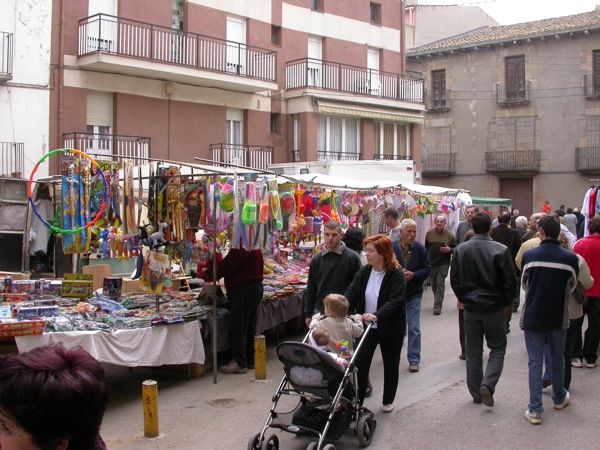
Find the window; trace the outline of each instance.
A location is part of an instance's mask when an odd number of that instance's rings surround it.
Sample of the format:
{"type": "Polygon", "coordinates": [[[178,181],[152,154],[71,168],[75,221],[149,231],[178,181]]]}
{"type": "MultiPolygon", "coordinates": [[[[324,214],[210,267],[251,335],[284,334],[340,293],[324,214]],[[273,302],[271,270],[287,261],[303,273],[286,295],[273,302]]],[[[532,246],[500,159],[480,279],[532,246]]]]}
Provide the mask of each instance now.
{"type": "Polygon", "coordinates": [[[408,147],[408,133],[407,126],[401,124],[397,124],[380,122],[374,122],[374,156],[381,160],[410,159],[408,147]]]}
{"type": "Polygon", "coordinates": [[[381,5],[376,3],[370,3],[370,23],[374,25],[381,25],[381,5]]]}
{"type": "Polygon", "coordinates": [[[447,107],[446,88],[446,77],[445,70],[436,70],[431,73],[432,77],[431,96],[431,109],[439,109],[447,107]]]}
{"type": "Polygon", "coordinates": [[[325,1],[323,0],[310,0],[310,6],[311,10],[316,11],[323,11],[322,6],[322,1],[325,1]]]}
{"type": "Polygon", "coordinates": [[[524,151],[535,150],[535,117],[530,116],[528,117],[495,118],[497,131],[496,133],[497,151],[524,151]]]}
{"type": "Polygon", "coordinates": [[[274,45],[281,46],[281,27],[273,25],[271,28],[271,44],[274,45]]]}
{"type": "Polygon", "coordinates": [[[112,155],[112,141],[111,137],[113,110],[113,97],[112,93],[108,93],[92,91],[87,91],[87,104],[86,131],[88,134],[86,145],[85,152],[98,155],[112,155]]]}
{"type": "Polygon", "coordinates": [[[600,147],[600,116],[586,116],[586,129],[587,147],[600,147]]]}
{"type": "Polygon", "coordinates": [[[592,83],[593,93],[599,95],[600,95],[600,50],[593,50],[592,61],[593,79],[592,83]]]}
{"type": "Polygon", "coordinates": [[[423,141],[430,157],[433,154],[448,154],[451,150],[451,127],[430,127],[425,129],[425,132],[423,137],[423,141]]]}
{"type": "Polygon", "coordinates": [[[230,108],[227,108],[226,115],[226,143],[237,145],[241,145],[243,143],[242,138],[242,133],[243,115],[242,110],[230,108]]]}
{"type": "Polygon", "coordinates": [[[301,138],[301,124],[300,115],[294,115],[294,146],[293,148],[294,162],[300,162],[301,138]]]}
{"type": "Polygon", "coordinates": [[[359,123],[358,119],[324,116],[320,114],[318,123],[317,142],[317,156],[319,160],[337,159],[344,160],[359,160],[359,155],[358,145],[359,139],[359,123]]]}
{"type": "Polygon", "coordinates": [[[271,113],[270,116],[270,132],[274,134],[279,134],[280,114],[275,113],[271,113]]]}
{"type": "Polygon", "coordinates": [[[520,56],[510,57],[505,58],[505,67],[506,99],[508,102],[513,101],[523,101],[527,99],[525,72],[525,59],[524,54],[520,56]]]}

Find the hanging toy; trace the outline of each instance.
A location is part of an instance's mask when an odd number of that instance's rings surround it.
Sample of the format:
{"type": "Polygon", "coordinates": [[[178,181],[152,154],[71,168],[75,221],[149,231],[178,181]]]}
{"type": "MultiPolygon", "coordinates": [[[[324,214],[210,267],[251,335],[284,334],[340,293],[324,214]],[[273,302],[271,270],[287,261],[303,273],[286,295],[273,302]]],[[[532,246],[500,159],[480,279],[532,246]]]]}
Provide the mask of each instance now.
{"type": "Polygon", "coordinates": [[[295,205],[294,196],[289,192],[284,192],[281,196],[280,202],[281,206],[281,212],[283,219],[283,227],[286,232],[289,225],[288,220],[293,213],[295,209],[295,205]]]}
{"type": "Polygon", "coordinates": [[[227,212],[233,212],[234,208],[234,199],[233,184],[231,178],[221,179],[221,182],[216,183],[219,189],[219,205],[222,211],[227,212]]]}
{"type": "Polygon", "coordinates": [[[347,340],[341,340],[336,343],[336,347],[339,351],[340,352],[339,356],[343,358],[349,358],[348,344],[349,344],[347,340]]]}
{"type": "Polygon", "coordinates": [[[275,180],[270,181],[269,194],[269,199],[271,219],[275,225],[271,229],[281,230],[283,226],[280,199],[279,194],[277,188],[277,184],[275,180]]]}
{"type": "Polygon", "coordinates": [[[250,226],[256,224],[256,219],[257,207],[255,201],[255,184],[252,182],[248,182],[246,185],[246,198],[242,210],[242,221],[244,225],[250,226]]]}

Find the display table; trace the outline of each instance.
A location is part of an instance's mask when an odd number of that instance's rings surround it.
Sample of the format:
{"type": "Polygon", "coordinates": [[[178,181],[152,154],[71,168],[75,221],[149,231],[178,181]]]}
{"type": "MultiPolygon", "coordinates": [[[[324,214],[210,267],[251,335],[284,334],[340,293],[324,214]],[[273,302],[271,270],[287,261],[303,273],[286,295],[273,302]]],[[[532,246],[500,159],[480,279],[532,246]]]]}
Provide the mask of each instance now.
{"type": "Polygon", "coordinates": [[[138,329],[118,330],[113,332],[95,331],[83,331],[48,333],[39,335],[19,336],[15,338],[19,352],[25,352],[34,348],[62,342],[67,348],[80,347],[84,349],[100,362],[130,367],[154,367],[164,365],[173,365],[197,363],[204,364],[205,356],[201,332],[201,325],[199,321],[164,325],[138,329]]]}
{"type": "Polygon", "coordinates": [[[297,317],[303,315],[306,290],[302,289],[293,294],[265,302],[260,304],[257,311],[256,332],[257,335],[263,334],[265,330],[268,330],[297,317]]]}

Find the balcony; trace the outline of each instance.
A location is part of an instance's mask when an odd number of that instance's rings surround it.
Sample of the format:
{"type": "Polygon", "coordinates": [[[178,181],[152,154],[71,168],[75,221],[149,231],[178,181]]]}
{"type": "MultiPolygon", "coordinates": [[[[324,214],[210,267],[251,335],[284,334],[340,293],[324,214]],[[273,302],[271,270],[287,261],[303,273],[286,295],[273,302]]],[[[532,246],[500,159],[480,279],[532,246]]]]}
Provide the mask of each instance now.
{"type": "Polygon", "coordinates": [[[541,152],[533,150],[527,150],[523,151],[498,151],[485,153],[485,170],[489,173],[518,173],[523,174],[528,173],[538,173],[540,169],[541,152]]]}
{"type": "Polygon", "coordinates": [[[427,112],[431,113],[440,112],[445,112],[450,110],[450,102],[449,100],[450,90],[446,90],[435,94],[429,91],[425,93],[425,105],[427,112]]]}
{"type": "Polygon", "coordinates": [[[24,162],[24,143],[10,142],[0,142],[0,176],[2,177],[23,178],[24,162]]]}
{"type": "Polygon", "coordinates": [[[151,156],[151,138],[147,137],[116,135],[73,132],[63,134],[63,147],[68,148],[76,149],[91,155],[94,159],[106,161],[113,160],[118,161],[122,159],[131,159],[137,164],[143,164],[148,163],[151,156]]]}
{"type": "Polygon", "coordinates": [[[456,173],[455,165],[456,153],[429,153],[426,160],[422,161],[422,172],[423,176],[432,177],[440,177],[451,176],[456,173]]]}
{"type": "Polygon", "coordinates": [[[403,75],[309,58],[303,58],[286,63],[286,89],[310,88],[334,91],[414,103],[423,103],[423,80],[403,75]]]}
{"type": "Polygon", "coordinates": [[[199,85],[232,89],[249,93],[268,90],[276,90],[277,58],[276,52],[234,42],[193,33],[179,31],[156,25],[104,14],[98,14],[79,21],[78,63],[81,67],[99,69],[126,75],[158,77],[167,81],[182,82],[199,85]]]}
{"type": "Polygon", "coordinates": [[[373,160],[379,161],[388,160],[412,160],[411,156],[407,155],[384,154],[378,153],[374,153],[373,156],[373,160]]]}
{"type": "Polygon", "coordinates": [[[322,151],[317,151],[317,161],[339,161],[358,160],[362,159],[361,158],[362,153],[350,152],[323,151],[322,151]]]}
{"type": "Polygon", "coordinates": [[[528,104],[531,102],[531,81],[527,80],[519,83],[496,83],[496,101],[498,105],[504,106],[508,106],[528,104]]]}
{"type": "Polygon", "coordinates": [[[13,33],[1,32],[0,30],[0,82],[4,82],[8,81],[12,79],[13,69],[13,33]]]}
{"type": "Polygon", "coordinates": [[[584,77],[584,93],[585,97],[590,98],[596,98],[596,99],[600,98],[600,75],[589,75],[585,74],[584,77]]]}
{"type": "Polygon", "coordinates": [[[212,158],[215,162],[227,163],[251,168],[261,170],[268,170],[268,166],[273,163],[273,158],[274,148],[269,146],[259,146],[219,143],[217,144],[211,144],[212,158]]]}
{"type": "Polygon", "coordinates": [[[587,174],[598,175],[600,174],[600,147],[579,147],[575,149],[575,169],[579,172],[587,174]]]}

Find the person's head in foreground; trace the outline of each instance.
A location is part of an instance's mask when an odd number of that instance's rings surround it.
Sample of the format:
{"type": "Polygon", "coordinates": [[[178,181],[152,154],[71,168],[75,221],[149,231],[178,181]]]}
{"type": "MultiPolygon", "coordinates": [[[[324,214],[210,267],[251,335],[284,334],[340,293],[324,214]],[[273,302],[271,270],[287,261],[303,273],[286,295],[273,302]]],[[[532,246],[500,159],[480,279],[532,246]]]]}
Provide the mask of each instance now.
{"type": "Polygon", "coordinates": [[[109,394],[109,389],[102,366],[83,349],[66,349],[61,343],[51,346],[36,348],[27,353],[13,354],[0,358],[0,448],[4,450],[98,450],[107,448],[99,435],[100,429],[109,394]]]}

